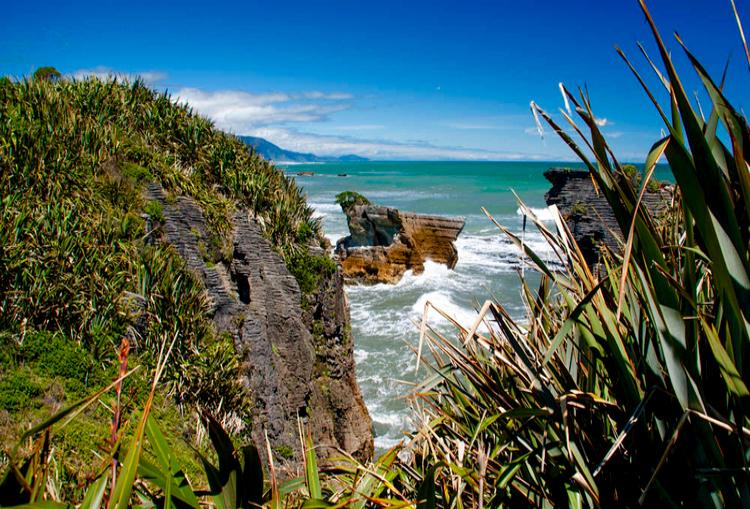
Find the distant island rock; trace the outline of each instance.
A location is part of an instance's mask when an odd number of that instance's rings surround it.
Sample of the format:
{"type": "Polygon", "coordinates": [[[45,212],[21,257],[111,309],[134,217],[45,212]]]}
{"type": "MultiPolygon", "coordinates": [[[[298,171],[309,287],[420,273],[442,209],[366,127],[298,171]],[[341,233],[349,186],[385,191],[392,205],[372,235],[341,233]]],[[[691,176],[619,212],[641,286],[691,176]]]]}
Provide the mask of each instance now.
{"type": "Polygon", "coordinates": [[[358,193],[340,193],[337,199],[347,217],[350,235],[339,240],[336,246],[336,253],[340,261],[347,281],[367,284],[384,283],[397,283],[408,269],[416,274],[423,273],[425,261],[430,260],[454,268],[458,260],[458,253],[454,243],[464,226],[464,219],[403,212],[393,208],[373,205],[358,193]]]}
{"type": "Polygon", "coordinates": [[[301,163],[324,162],[353,162],[366,161],[369,159],[359,156],[350,154],[336,157],[320,156],[310,153],[303,153],[286,150],[260,137],[246,136],[239,136],[238,138],[254,149],[256,153],[268,161],[272,161],[277,163],[290,162],[301,163]]]}

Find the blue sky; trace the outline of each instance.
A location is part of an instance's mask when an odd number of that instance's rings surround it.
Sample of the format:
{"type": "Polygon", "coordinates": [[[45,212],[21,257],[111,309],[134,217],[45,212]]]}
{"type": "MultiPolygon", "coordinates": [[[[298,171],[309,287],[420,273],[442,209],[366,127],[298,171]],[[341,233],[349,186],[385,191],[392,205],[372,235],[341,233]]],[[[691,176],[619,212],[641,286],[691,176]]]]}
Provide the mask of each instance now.
{"type": "MultiPolygon", "coordinates": [[[[657,87],[634,43],[641,41],[657,57],[648,28],[635,0],[505,1],[350,1],[182,2],[169,4],[145,2],[23,2],[10,0],[0,19],[0,74],[22,76],[43,65],[52,65],[68,76],[141,74],[151,85],[186,100],[222,128],[235,133],[260,135],[286,148],[331,155],[354,153],[377,159],[571,159],[571,154],[548,129],[543,139],[538,136],[528,104],[532,100],[553,113],[563,106],[557,83],[588,88],[596,112],[621,159],[640,161],[660,133],[659,119],[613,47],[619,44],[657,87]]],[[[719,75],[727,58],[732,56],[727,95],[743,109],[747,104],[750,77],[729,0],[649,0],[649,7],[684,71],[689,90],[700,89],[671,35],[676,30],[714,75],[719,75]]],[[[736,0],[742,17],[750,24],[750,1],[736,0]]]]}

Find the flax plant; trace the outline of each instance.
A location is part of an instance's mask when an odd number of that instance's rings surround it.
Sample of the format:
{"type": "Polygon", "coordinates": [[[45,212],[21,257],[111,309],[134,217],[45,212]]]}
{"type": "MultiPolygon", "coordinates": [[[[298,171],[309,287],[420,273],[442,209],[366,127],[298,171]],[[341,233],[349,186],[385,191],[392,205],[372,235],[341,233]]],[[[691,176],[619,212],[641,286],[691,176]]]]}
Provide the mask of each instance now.
{"type": "Polygon", "coordinates": [[[488,300],[474,326],[456,324],[459,342],[423,326],[424,340],[432,353],[432,376],[417,389],[414,402],[423,425],[414,436],[412,466],[415,479],[435,478],[439,506],[452,507],[495,507],[503,505],[598,507],[649,505],[719,507],[744,507],[750,499],[748,397],[750,341],[750,179],[747,162],[750,133],[745,117],[733,108],[717,84],[677,37],[710,100],[711,112],[707,119],[693,106],[646,5],[640,3],[661,55],[661,70],[644,54],[670,99],[663,107],[622,51],[618,50],[663,121],[666,135],[654,144],[646,159],[640,188],[634,187],[599,127],[587,94],[561,89],[576,115],[560,110],[565,126],[536,104],[531,107],[583,161],[596,188],[612,206],[623,241],[620,251],[607,253],[602,271],[588,265],[559,214],[554,232],[521,205],[550,244],[563,270],[555,270],[511,232],[498,225],[523,251],[542,278],[537,290],[521,280],[527,317],[515,321],[499,303],[488,300]],[[658,160],[664,155],[674,176],[673,199],[663,216],[655,217],[641,202],[658,160]]]}

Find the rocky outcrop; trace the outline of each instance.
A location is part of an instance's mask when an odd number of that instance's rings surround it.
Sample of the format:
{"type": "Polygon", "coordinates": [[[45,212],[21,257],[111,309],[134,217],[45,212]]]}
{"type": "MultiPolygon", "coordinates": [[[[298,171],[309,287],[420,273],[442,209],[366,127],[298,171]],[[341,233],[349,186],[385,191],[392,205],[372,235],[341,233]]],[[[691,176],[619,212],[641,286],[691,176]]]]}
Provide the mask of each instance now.
{"type": "MultiPolygon", "coordinates": [[[[603,245],[616,253],[621,249],[623,234],[611,208],[605,196],[596,190],[588,171],[553,168],[543,173],[553,186],[545,195],[547,205],[556,205],[560,211],[587,261],[592,264],[599,262],[603,245]]],[[[670,186],[660,186],[656,189],[645,193],[643,203],[652,214],[657,214],[664,210],[672,196],[670,186]]]]}
{"type": "Polygon", "coordinates": [[[195,201],[185,196],[169,200],[158,183],[147,187],[147,199],[159,201],[163,208],[163,229],[165,240],[172,244],[206,288],[216,329],[232,335],[241,364],[241,376],[252,403],[252,438],[260,451],[265,451],[265,437],[267,433],[277,463],[292,471],[301,461],[298,418],[307,423],[312,431],[318,457],[327,458],[343,450],[362,460],[372,457],[373,450],[371,421],[356,381],[348,311],[340,269],[331,276],[321,276],[320,288],[310,296],[302,296],[297,282],[247,211],[240,209],[234,214],[231,253],[218,263],[206,261],[206,245],[209,234],[202,211],[195,201]]]}
{"type": "Polygon", "coordinates": [[[337,241],[336,252],[343,268],[344,275],[348,280],[369,284],[382,282],[389,283],[398,282],[407,270],[412,270],[416,275],[424,270],[424,261],[429,260],[445,264],[450,268],[454,268],[458,260],[458,254],[454,242],[464,227],[464,219],[401,212],[397,209],[366,204],[360,205],[342,206],[347,218],[350,235],[337,241]]]}

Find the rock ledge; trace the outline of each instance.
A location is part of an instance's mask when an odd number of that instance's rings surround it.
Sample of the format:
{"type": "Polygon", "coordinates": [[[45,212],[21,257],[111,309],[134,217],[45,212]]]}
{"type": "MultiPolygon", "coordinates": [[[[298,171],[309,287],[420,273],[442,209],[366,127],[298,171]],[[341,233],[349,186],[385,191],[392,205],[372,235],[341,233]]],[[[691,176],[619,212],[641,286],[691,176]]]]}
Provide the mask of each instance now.
{"type": "Polygon", "coordinates": [[[368,284],[398,282],[407,270],[411,270],[416,274],[423,272],[425,260],[444,264],[453,269],[458,261],[458,254],[454,243],[464,226],[464,219],[403,212],[396,209],[368,204],[342,205],[351,235],[337,241],[336,250],[347,281],[368,284]]]}

